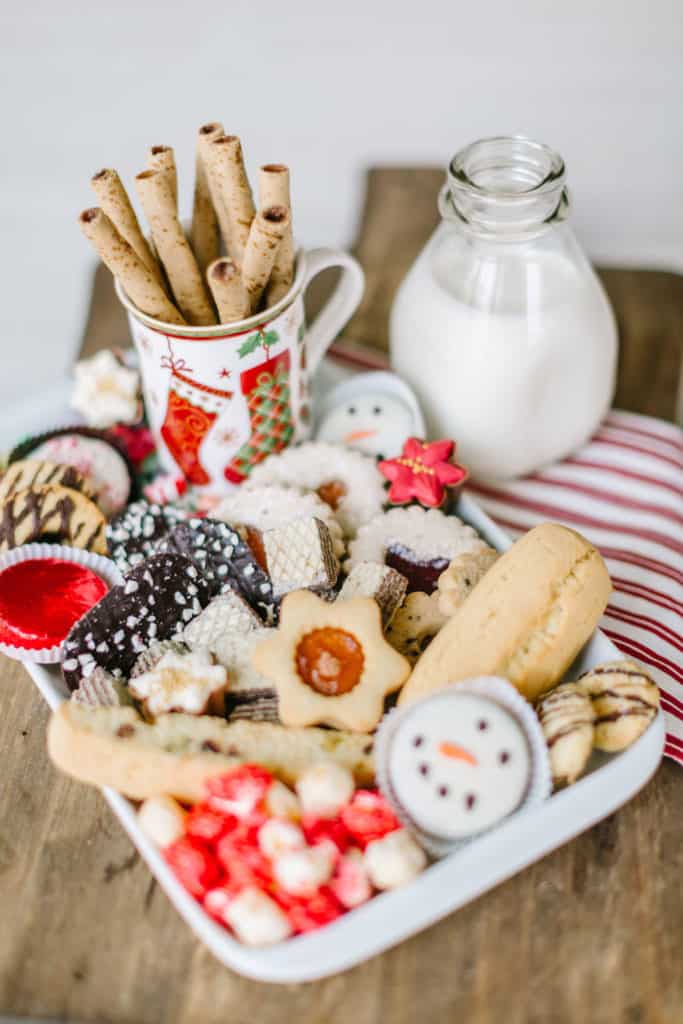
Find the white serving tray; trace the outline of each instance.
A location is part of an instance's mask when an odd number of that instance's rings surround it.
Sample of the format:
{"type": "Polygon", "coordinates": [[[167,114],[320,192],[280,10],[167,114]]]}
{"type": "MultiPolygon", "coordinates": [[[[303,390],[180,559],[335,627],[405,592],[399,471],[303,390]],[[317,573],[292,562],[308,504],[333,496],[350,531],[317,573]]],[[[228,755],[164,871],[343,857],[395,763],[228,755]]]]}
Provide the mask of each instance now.
{"type": "MultiPolygon", "coordinates": [[[[238,943],[227,931],[212,920],[178,882],[159,851],[138,826],[133,803],[107,787],[102,791],[108,803],[176,909],[202,942],[223,964],[246,976],[266,982],[293,983],[318,979],[345,970],[395,945],[453,912],[587,829],[631,799],[653,775],[661,759],[665,740],[662,711],[635,745],[617,756],[594,754],[587,773],[578,782],[532,810],[520,812],[489,833],[426,869],[419,877],[405,887],[380,895],[321,929],[270,947],[253,949],[238,943]]],[[[510,540],[470,498],[463,496],[456,511],[495,547],[502,550],[510,546],[510,540]]],[[[26,667],[51,709],[69,696],[58,669],[26,663],[26,667]]],[[[571,670],[572,675],[620,655],[612,643],[597,630],[571,670]]]]}

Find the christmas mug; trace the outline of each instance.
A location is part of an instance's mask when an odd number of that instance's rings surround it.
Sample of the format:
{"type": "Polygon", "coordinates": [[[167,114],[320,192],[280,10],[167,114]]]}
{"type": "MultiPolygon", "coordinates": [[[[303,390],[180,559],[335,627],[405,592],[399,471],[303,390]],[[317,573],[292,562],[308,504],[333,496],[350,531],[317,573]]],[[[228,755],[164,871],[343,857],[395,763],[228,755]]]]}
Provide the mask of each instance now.
{"type": "Polygon", "coordinates": [[[234,323],[209,327],[182,327],[162,323],[136,309],[117,280],[116,293],[126,309],[139,360],[147,417],[157,446],[160,463],[169,473],[182,474],[190,484],[220,494],[245,481],[254,466],[267,456],[309,436],[311,425],[310,380],[330,344],[358,307],[364,291],[364,273],[355,258],[340,250],[322,248],[298,253],[295,279],[289,292],[270,309],[234,323]],[[343,269],[338,285],[315,320],[306,327],[303,295],[312,278],[331,266],[343,269]]]}

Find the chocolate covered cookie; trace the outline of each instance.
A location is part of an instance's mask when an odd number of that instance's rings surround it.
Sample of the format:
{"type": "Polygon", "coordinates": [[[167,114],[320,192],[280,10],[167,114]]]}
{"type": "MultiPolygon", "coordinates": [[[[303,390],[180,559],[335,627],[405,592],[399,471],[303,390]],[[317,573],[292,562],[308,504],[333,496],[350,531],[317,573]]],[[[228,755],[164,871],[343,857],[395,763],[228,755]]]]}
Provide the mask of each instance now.
{"type": "Polygon", "coordinates": [[[180,634],[185,627],[206,605],[210,598],[210,587],[194,562],[179,553],[155,554],[131,570],[126,576],[123,583],[112,588],[103,599],[75,624],[64,643],[62,658],[62,671],[67,684],[72,691],[99,666],[119,677],[128,677],[138,657],[153,641],[169,639],[180,634]]]}
{"type": "Polygon", "coordinates": [[[184,517],[184,513],[170,504],[163,506],[140,500],[130,504],[120,513],[111,520],[106,529],[106,536],[109,555],[124,574],[153,553],[160,540],[164,538],[184,517]]]}

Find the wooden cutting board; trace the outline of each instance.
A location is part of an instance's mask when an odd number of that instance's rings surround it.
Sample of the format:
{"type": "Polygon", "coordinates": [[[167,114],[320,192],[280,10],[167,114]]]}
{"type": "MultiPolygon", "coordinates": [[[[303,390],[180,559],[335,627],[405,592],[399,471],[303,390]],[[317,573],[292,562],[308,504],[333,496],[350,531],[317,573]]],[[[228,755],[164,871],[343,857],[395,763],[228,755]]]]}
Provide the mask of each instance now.
{"type": "MultiPolygon", "coordinates": [[[[421,935],[341,976],[313,984],[278,988],[243,980],[213,960],[172,909],[97,792],[56,775],[44,752],[47,710],[24,670],[5,660],[0,666],[2,694],[0,800],[0,1013],[146,1024],[279,1024],[284,1020],[303,1024],[414,1024],[418,1021],[479,1024],[679,1024],[683,1018],[683,898],[683,816],[680,811],[681,771],[668,761],[637,799],[584,835],[421,935]]],[[[437,169],[372,169],[356,252],[367,273],[367,295],[344,337],[385,348],[387,315],[396,286],[436,223],[435,197],[442,178],[437,169]]],[[[657,272],[608,269],[599,271],[618,314],[622,347],[617,406],[672,419],[683,337],[683,277],[657,272]]],[[[106,272],[95,273],[92,307],[84,338],[85,351],[127,341],[127,328],[106,272]]],[[[323,280],[311,300],[312,311],[327,286],[323,280]]]]}

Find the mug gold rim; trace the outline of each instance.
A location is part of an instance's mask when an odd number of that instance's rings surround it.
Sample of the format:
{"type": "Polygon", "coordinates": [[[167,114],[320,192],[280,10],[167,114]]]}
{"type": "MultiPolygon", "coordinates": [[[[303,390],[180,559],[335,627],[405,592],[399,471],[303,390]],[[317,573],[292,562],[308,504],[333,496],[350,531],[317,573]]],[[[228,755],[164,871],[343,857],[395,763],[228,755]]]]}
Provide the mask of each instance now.
{"type": "Polygon", "coordinates": [[[275,319],[290,306],[303,287],[306,268],[306,254],[304,248],[297,250],[294,280],[289,290],[275,305],[261,312],[230,324],[220,324],[209,326],[186,326],[168,323],[158,320],[139,310],[126,294],[118,278],[114,279],[115,291],[119,300],[130,315],[139,322],[158,333],[179,338],[200,340],[219,339],[246,333],[275,319]]]}

